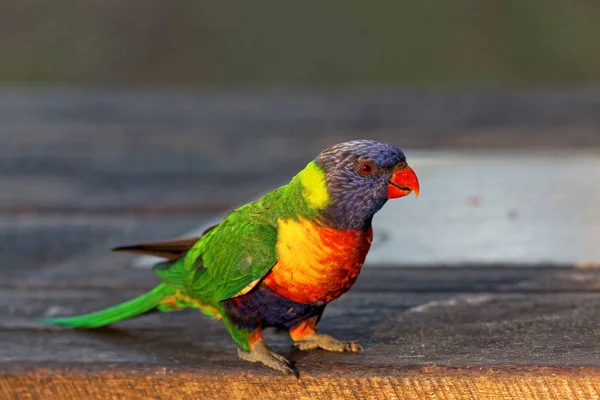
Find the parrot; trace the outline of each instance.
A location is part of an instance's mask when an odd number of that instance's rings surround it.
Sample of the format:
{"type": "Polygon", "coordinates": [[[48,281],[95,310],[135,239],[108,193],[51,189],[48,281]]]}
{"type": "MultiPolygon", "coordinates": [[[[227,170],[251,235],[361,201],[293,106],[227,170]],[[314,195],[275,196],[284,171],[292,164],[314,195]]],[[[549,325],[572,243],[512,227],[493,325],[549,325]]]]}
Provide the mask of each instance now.
{"type": "Polygon", "coordinates": [[[157,256],[163,259],[152,267],[160,282],[156,287],[136,298],[102,310],[78,316],[40,319],[42,323],[72,328],[88,329],[101,327],[154,311],[166,312],[190,308],[222,321],[237,346],[237,355],[240,360],[257,363],[284,373],[299,376],[298,370],[287,358],[271,350],[263,340],[262,330],[271,327],[287,331],[295,347],[302,351],[318,349],[335,352],[358,352],[364,350],[358,341],[343,341],[317,331],[317,326],[327,304],[348,291],[359,275],[373,239],[372,219],[388,200],[413,194],[418,197],[420,186],[416,174],[408,164],[404,153],[394,145],[374,140],[354,140],[334,145],[324,150],[286,184],[230,212],[218,224],[207,229],[198,237],[178,238],[166,241],[119,247],[112,250],[157,256]]]}

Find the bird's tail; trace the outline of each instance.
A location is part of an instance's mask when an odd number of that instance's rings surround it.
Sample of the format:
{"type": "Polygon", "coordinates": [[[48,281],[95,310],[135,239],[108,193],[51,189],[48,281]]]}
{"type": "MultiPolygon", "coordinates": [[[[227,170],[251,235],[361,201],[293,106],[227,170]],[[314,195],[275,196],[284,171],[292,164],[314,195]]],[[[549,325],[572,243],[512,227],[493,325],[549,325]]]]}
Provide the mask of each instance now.
{"type": "Polygon", "coordinates": [[[57,325],[74,328],[96,328],[143,314],[157,308],[161,308],[161,304],[168,303],[175,294],[175,290],[161,283],[160,285],[148,292],[136,298],[106,309],[78,316],[58,318],[52,318],[40,319],[39,321],[46,324],[57,325]]]}

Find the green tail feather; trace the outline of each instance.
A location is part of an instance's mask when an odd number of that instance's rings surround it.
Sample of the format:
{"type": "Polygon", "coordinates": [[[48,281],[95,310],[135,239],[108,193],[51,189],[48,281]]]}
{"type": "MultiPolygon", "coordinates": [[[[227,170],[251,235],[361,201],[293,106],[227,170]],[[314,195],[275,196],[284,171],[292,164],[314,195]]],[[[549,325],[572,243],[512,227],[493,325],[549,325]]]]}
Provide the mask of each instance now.
{"type": "Polygon", "coordinates": [[[137,316],[152,310],[158,306],[163,301],[173,295],[175,291],[163,283],[150,291],[138,297],[115,306],[95,312],[78,316],[59,318],[54,318],[40,319],[39,322],[46,324],[57,325],[74,328],[94,328],[101,327],[116,322],[137,316]]]}

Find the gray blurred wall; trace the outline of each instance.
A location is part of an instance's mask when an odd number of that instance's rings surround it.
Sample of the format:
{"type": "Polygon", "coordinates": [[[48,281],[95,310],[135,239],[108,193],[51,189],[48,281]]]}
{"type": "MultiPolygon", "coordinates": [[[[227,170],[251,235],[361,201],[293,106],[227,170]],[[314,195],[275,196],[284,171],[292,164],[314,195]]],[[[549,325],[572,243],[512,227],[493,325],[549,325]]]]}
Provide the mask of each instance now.
{"type": "Polygon", "coordinates": [[[71,0],[2,0],[0,8],[0,84],[114,85],[223,87],[240,86],[320,86],[393,85],[423,87],[476,87],[569,86],[594,85],[600,81],[600,2],[596,0],[418,0],[380,0],[374,1],[342,0],[287,2],[268,0],[189,1],[131,0],[76,1],[71,0]]]}

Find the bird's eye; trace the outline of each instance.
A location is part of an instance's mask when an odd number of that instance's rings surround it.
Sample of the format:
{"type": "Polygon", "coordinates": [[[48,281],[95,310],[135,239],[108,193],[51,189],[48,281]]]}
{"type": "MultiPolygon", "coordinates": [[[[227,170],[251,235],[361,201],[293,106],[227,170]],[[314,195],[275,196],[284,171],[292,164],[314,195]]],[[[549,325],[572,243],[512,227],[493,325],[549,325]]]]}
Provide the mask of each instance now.
{"type": "Polygon", "coordinates": [[[405,161],[400,161],[397,165],[398,169],[402,169],[406,167],[407,166],[407,162],[405,161]]]}
{"type": "Polygon", "coordinates": [[[361,172],[365,175],[370,175],[373,171],[373,166],[369,163],[365,163],[361,165],[361,172]]]}

